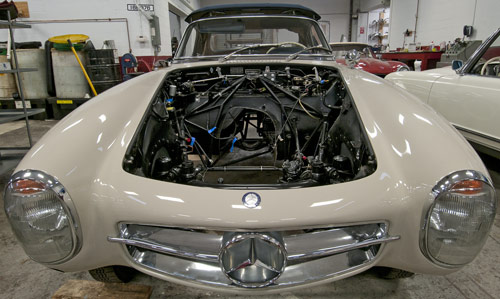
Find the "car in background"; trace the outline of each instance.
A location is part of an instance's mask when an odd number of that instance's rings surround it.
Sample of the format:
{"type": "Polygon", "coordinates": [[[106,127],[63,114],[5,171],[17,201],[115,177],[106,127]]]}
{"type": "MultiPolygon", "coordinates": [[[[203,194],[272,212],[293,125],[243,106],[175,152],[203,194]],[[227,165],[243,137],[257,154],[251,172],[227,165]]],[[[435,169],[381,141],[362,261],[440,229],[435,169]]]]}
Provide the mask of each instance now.
{"type": "Polygon", "coordinates": [[[57,123],[23,158],[5,189],[4,208],[14,232],[29,258],[58,271],[88,271],[95,279],[106,282],[128,282],[136,270],[184,286],[244,294],[277,293],[342,279],[376,267],[384,278],[402,278],[417,273],[446,275],[462,268],[477,256],[486,240],[496,213],[496,196],[487,170],[473,149],[448,122],[411,95],[383,79],[335,62],[330,48],[318,22],[320,15],[301,5],[272,4],[242,4],[205,7],[187,16],[188,25],[171,66],[131,79],[96,96],[57,123]]]}
{"type": "Polygon", "coordinates": [[[432,107],[454,125],[476,149],[500,159],[500,31],[500,27],[483,43],[465,63],[461,61],[454,61],[453,66],[419,72],[394,73],[385,78],[393,82],[432,107]]]}
{"type": "Polygon", "coordinates": [[[336,61],[336,62],[347,65],[345,55],[349,53],[349,51],[354,50],[359,54],[359,61],[354,67],[376,75],[377,75],[383,78],[388,74],[399,71],[409,71],[410,69],[406,64],[396,61],[386,61],[376,58],[370,45],[364,43],[350,42],[329,43],[336,61]]]}

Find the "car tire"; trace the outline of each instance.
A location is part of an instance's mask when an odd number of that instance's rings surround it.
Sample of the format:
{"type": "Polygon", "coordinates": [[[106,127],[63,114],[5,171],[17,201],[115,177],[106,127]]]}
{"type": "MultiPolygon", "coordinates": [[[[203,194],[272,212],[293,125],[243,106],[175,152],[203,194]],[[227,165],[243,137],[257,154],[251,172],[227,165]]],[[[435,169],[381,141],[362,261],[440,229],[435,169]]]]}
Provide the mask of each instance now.
{"type": "Polygon", "coordinates": [[[414,273],[398,269],[391,268],[387,267],[377,267],[374,269],[376,274],[381,278],[386,279],[399,279],[412,277],[416,274],[414,273]]]}
{"type": "Polygon", "coordinates": [[[103,267],[91,270],[89,270],[90,275],[96,280],[101,282],[110,283],[125,283],[130,281],[135,275],[137,271],[133,268],[122,266],[106,266],[108,267],[103,267]]]}

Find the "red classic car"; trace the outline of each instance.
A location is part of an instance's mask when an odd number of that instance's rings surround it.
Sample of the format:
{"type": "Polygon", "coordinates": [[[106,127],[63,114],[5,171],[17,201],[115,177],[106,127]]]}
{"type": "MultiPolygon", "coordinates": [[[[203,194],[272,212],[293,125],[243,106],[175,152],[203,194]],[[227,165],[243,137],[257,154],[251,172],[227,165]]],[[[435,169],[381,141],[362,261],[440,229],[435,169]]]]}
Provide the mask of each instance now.
{"type": "Polygon", "coordinates": [[[333,55],[338,63],[346,65],[345,54],[351,50],[356,50],[360,55],[360,60],[354,67],[382,77],[385,77],[387,74],[398,71],[406,71],[410,70],[408,66],[402,62],[392,61],[384,61],[376,58],[370,45],[364,43],[350,42],[339,42],[337,43],[331,43],[330,45],[333,51],[333,55]]]}

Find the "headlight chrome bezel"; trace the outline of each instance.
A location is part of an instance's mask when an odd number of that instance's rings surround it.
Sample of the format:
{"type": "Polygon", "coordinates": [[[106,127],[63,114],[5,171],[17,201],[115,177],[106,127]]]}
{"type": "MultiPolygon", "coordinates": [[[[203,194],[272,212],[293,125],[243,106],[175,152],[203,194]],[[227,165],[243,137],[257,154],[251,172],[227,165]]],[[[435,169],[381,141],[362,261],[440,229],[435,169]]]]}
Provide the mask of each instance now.
{"type": "Polygon", "coordinates": [[[402,64],[398,66],[397,67],[396,71],[398,72],[403,71],[411,71],[411,69],[406,65],[402,64]]]}
{"type": "MultiPolygon", "coordinates": [[[[73,246],[66,256],[58,260],[50,262],[40,261],[26,253],[30,258],[39,263],[49,266],[63,263],[76,256],[82,247],[83,235],[77,211],[74,203],[64,186],[60,183],[58,179],[42,171],[28,169],[19,171],[12,175],[4,190],[4,204],[5,202],[5,195],[7,194],[7,190],[16,182],[22,180],[30,180],[41,183],[54,192],[59,200],[61,201],[61,205],[67,215],[70,229],[73,246]]],[[[11,220],[7,211],[7,206],[4,207],[9,222],[12,226],[11,220]]],[[[21,244],[22,240],[18,240],[21,244]]]]}
{"type": "MultiPolygon", "coordinates": [[[[436,204],[437,197],[444,193],[450,191],[452,187],[461,182],[473,180],[482,182],[492,189],[493,197],[492,199],[495,211],[497,208],[497,200],[494,186],[488,178],[479,172],[474,170],[464,170],[460,171],[454,172],[444,177],[433,187],[432,191],[433,199],[431,203],[422,214],[419,238],[420,249],[423,255],[433,263],[444,268],[453,269],[460,268],[469,263],[471,261],[461,264],[451,264],[445,263],[437,259],[429,252],[428,245],[429,220],[436,204]]],[[[489,231],[491,229],[491,225],[488,230],[489,231]]],[[[480,252],[480,249],[475,256],[480,252]]]]}

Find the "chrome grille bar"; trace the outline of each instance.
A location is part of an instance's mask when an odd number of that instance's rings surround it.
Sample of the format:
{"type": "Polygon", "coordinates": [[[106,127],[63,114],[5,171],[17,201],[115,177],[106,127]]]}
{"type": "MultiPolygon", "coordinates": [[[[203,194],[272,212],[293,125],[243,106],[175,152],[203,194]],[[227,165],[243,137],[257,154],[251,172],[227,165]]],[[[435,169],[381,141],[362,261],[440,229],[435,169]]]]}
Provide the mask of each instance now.
{"type": "MultiPolygon", "coordinates": [[[[108,241],[123,244],[153,251],[160,253],[178,257],[208,262],[217,263],[222,241],[222,233],[208,233],[167,228],[131,224],[122,226],[120,237],[108,237],[108,241]]],[[[368,224],[320,230],[305,233],[284,234],[283,239],[287,255],[287,260],[293,261],[324,257],[362,248],[398,240],[400,236],[388,236],[385,224],[368,224]]]]}
{"type": "Polygon", "coordinates": [[[171,244],[167,245],[155,243],[149,241],[145,241],[134,239],[126,239],[122,238],[108,237],[108,241],[137,247],[161,253],[165,254],[179,257],[211,262],[218,262],[218,253],[214,254],[190,251],[181,250],[178,246],[172,245],[171,244]]]}
{"type": "Polygon", "coordinates": [[[400,239],[400,236],[394,236],[392,237],[383,237],[385,238],[367,240],[359,242],[353,244],[343,245],[327,248],[318,249],[304,253],[300,253],[292,254],[288,253],[287,258],[289,260],[294,260],[315,258],[328,256],[344,252],[362,248],[393,241],[400,239]]]}
{"type": "MultiPolygon", "coordinates": [[[[399,240],[400,236],[389,236],[387,223],[371,223],[369,224],[295,231],[255,232],[237,232],[243,234],[273,234],[279,236],[286,252],[286,258],[290,263],[286,265],[280,277],[267,288],[274,289],[286,289],[290,287],[331,278],[342,277],[366,268],[376,260],[385,243],[399,240]]],[[[223,246],[223,238],[230,236],[232,232],[220,231],[208,231],[123,223],[119,227],[119,237],[108,237],[108,241],[124,245],[131,259],[137,264],[161,274],[205,285],[243,290],[235,285],[224,273],[219,262],[219,255],[223,246]]]]}

